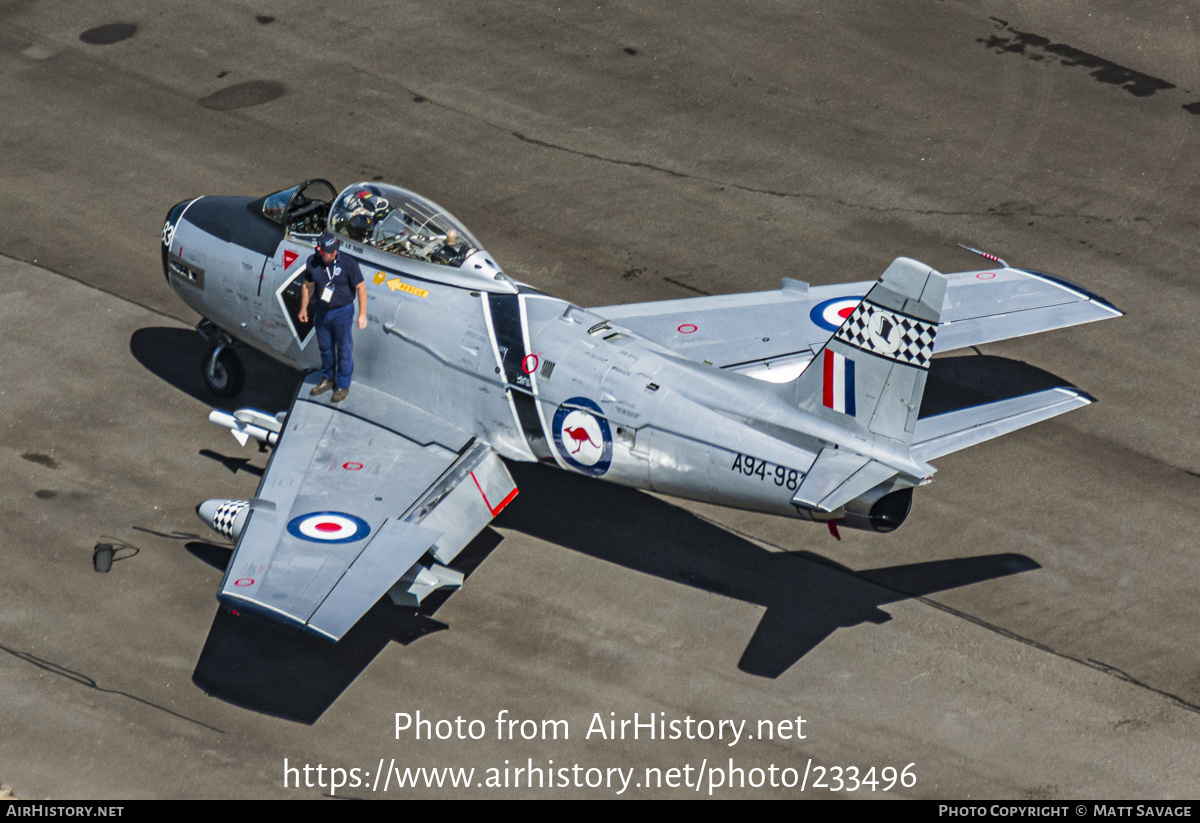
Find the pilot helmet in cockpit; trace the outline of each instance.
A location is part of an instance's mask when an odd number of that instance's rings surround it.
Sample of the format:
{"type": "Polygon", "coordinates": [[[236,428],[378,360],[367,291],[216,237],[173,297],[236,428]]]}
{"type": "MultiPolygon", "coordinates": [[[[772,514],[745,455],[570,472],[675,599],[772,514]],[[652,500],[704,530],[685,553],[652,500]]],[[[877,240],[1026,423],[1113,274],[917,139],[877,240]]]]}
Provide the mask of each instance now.
{"type": "Polygon", "coordinates": [[[352,237],[359,240],[367,240],[376,224],[385,217],[389,209],[389,201],[376,191],[371,191],[372,186],[350,194],[345,198],[344,205],[348,213],[345,226],[346,232],[352,237]]]}

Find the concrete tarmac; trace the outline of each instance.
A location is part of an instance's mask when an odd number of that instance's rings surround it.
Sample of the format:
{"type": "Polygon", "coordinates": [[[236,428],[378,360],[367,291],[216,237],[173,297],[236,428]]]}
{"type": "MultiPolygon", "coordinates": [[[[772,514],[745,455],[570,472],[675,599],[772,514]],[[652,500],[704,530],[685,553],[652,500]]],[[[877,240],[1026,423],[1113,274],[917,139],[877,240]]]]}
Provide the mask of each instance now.
{"type": "MultiPolygon", "coordinates": [[[[1200,96],[1192,5],[930,2],[652,6],[616,2],[457,4],[219,2],[177,8],[131,0],[86,4],[0,3],[0,169],[4,182],[0,253],[0,543],[8,560],[0,585],[0,779],[22,798],[317,797],[330,795],[328,767],[360,770],[336,797],[614,796],[631,773],[624,796],[694,796],[700,765],[745,769],[746,785],[714,787],[714,797],[1194,798],[1200,707],[1196,535],[1200,442],[1195,434],[1197,120],[1200,96]],[[251,496],[266,458],[204,420],[216,400],[201,387],[195,319],[162,280],[158,238],[169,206],[197,194],[266,194],[312,176],[344,184],[374,177],[416,189],[456,213],[512,276],[586,306],[773,288],[784,275],[819,283],[873,279],[899,254],[951,271],[976,267],[959,241],[1073,280],[1115,302],[1128,317],[939,358],[933,377],[986,395],[1041,370],[1095,394],[1098,404],[938,461],[937,481],[916,493],[911,519],[894,535],[842,534],[788,520],[657,498],[537,468],[513,468],[522,493],[474,548],[480,565],[429,621],[378,610],[345,650],[315,649],[218,615],[214,595],[228,548],[194,516],[201,499],[251,496]],[[725,739],[605,739],[592,723],[634,719],[711,721],[725,739]],[[481,739],[417,740],[394,716],[419,712],[423,719],[481,720],[481,739]],[[394,768],[475,767],[470,787],[396,789],[394,768]],[[916,781],[833,792],[833,769],[905,768],[916,781]],[[537,722],[537,740],[500,739],[499,714],[537,722]],[[92,572],[91,547],[102,539],[123,546],[109,575],[92,572]],[[531,788],[516,767],[542,769],[554,788],[531,788]],[[279,719],[289,705],[312,722],[279,719]]],[[[252,356],[249,389],[231,405],[286,408],[297,375],[252,356]]]]}

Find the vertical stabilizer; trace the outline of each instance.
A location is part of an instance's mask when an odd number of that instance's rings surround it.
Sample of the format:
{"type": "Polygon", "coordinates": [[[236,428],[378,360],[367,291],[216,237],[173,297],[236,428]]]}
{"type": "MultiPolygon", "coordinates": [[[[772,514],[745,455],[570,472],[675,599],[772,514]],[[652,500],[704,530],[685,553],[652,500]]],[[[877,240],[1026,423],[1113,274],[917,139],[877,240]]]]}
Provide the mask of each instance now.
{"type": "Polygon", "coordinates": [[[800,407],[867,435],[873,435],[911,444],[946,291],[946,277],[923,263],[903,257],[897,258],[794,383],[796,402],[800,407]]]}

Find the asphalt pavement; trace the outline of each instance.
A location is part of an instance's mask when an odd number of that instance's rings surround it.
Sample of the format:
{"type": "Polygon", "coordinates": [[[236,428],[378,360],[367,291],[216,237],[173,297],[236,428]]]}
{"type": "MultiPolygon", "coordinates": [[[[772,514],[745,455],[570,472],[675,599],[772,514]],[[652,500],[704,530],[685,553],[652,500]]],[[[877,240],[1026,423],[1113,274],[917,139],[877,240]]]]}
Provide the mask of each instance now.
{"type": "Polygon", "coordinates": [[[658,4],[216,2],[178,5],[121,0],[74,4],[0,1],[0,478],[0,780],[22,798],[511,797],[872,797],[1058,799],[1195,797],[1200,727],[1200,590],[1196,381],[1200,72],[1194,4],[967,2],[658,4]],[[936,482],[917,491],[910,520],[891,536],[843,531],[841,542],[813,524],[655,497],[534,466],[512,467],[522,494],[470,548],[473,569],[463,589],[426,617],[379,606],[344,645],[313,643],[219,613],[214,596],[230,547],[193,514],[202,499],[252,496],[268,456],[206,422],[211,407],[287,408],[298,374],[250,355],[246,393],[230,403],[203,388],[195,318],[162,279],[161,223],[172,204],[202,194],[262,195],[313,177],[394,182],[430,197],[461,218],[510,275],[584,307],[776,288],[782,276],[819,284],[875,278],[901,254],[949,272],[977,267],[961,242],[1072,280],[1117,304],[1127,317],[937,358],[930,386],[993,393],[1042,378],[1079,385],[1099,403],[938,461],[936,482]],[[118,546],[111,573],[92,571],[95,543],[118,546]],[[431,768],[475,769],[426,788],[431,768]]]}

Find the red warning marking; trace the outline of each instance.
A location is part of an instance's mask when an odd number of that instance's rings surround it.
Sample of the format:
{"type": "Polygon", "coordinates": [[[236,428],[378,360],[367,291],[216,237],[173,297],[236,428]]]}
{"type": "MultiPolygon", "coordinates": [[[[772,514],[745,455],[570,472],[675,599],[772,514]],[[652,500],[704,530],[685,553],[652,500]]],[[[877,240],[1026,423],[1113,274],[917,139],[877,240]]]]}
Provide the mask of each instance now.
{"type": "Polygon", "coordinates": [[[238,587],[243,587],[252,585],[256,582],[254,578],[242,578],[235,581],[234,585],[238,587]]]}
{"type": "Polygon", "coordinates": [[[283,263],[285,269],[289,268],[292,264],[299,256],[297,252],[288,250],[283,251],[283,263]]]}
{"type": "Polygon", "coordinates": [[[511,501],[518,494],[518,490],[515,486],[510,493],[494,508],[493,508],[474,473],[475,472],[471,472],[471,476],[486,505],[493,517],[499,514],[511,501]]]}
{"type": "Polygon", "coordinates": [[[333,532],[340,531],[342,527],[339,524],[330,522],[322,522],[314,525],[313,528],[322,532],[333,532]]]}
{"type": "Polygon", "coordinates": [[[699,330],[697,325],[689,323],[678,325],[677,331],[682,334],[692,334],[699,330]]]}
{"type": "Polygon", "coordinates": [[[522,362],[522,369],[527,374],[531,374],[537,369],[539,362],[539,358],[537,354],[532,353],[527,355],[522,362]]]}
{"type": "Polygon", "coordinates": [[[342,469],[350,471],[356,471],[360,470],[364,467],[362,463],[350,461],[342,464],[342,469]]]}
{"type": "Polygon", "coordinates": [[[976,279],[985,280],[990,280],[995,278],[996,274],[993,272],[981,272],[976,275],[976,279]]]}

